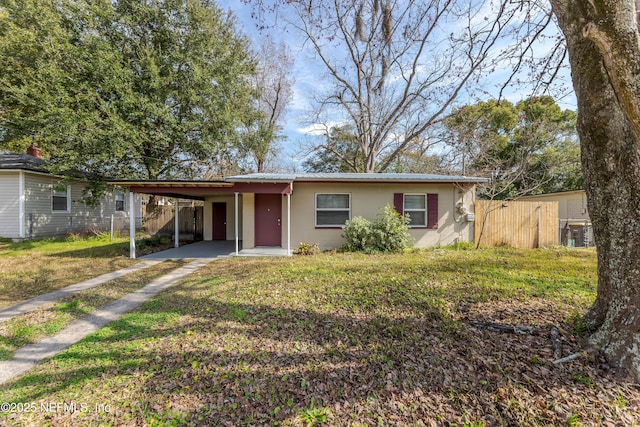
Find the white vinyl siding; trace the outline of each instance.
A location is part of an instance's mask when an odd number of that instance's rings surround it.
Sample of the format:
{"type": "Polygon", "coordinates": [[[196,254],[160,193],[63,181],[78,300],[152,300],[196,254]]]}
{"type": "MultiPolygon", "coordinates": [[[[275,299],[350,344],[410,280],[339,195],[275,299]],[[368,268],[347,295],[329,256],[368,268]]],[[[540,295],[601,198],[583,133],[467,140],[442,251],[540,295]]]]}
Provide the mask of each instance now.
{"type": "Polygon", "coordinates": [[[346,221],[350,219],[351,205],[351,198],[350,194],[324,194],[320,193],[316,194],[315,211],[315,215],[316,219],[315,223],[317,227],[330,227],[343,226],[346,221]]]}
{"type": "MultiPolygon", "coordinates": [[[[87,185],[83,182],[73,182],[69,184],[69,197],[68,201],[70,208],[68,212],[53,212],[52,190],[59,180],[45,174],[25,173],[25,238],[33,238],[63,236],[72,233],[90,234],[96,232],[109,230],[112,215],[113,215],[115,228],[127,231],[129,226],[128,211],[116,211],[116,199],[113,193],[107,193],[97,206],[93,207],[85,205],[82,201],[84,188],[87,185]]],[[[139,197],[136,208],[136,218],[140,217],[139,197]]]]}
{"type": "Polygon", "coordinates": [[[20,190],[19,172],[0,172],[0,237],[9,238],[20,238],[20,199],[19,188],[20,190]]]}

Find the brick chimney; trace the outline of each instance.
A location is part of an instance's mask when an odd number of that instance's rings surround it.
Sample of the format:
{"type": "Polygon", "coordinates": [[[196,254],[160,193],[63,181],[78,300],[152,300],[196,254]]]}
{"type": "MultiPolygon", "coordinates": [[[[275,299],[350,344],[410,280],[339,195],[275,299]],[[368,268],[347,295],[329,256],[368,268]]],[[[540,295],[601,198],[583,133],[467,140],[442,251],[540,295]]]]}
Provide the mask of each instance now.
{"type": "Polygon", "coordinates": [[[41,148],[40,150],[35,142],[32,142],[27,148],[27,154],[38,158],[41,158],[41,148]]]}

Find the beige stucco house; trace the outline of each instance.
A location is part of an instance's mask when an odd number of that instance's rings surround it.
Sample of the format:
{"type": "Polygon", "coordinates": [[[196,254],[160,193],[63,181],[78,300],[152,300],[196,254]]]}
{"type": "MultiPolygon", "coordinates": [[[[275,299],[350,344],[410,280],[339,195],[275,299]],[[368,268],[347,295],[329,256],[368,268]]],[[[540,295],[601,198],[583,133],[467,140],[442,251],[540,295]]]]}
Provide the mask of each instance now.
{"type": "Polygon", "coordinates": [[[204,240],[237,240],[236,248],[275,247],[285,248],[288,254],[302,242],[317,243],[321,249],[339,248],[343,243],[342,228],[346,220],[358,216],[374,220],[386,204],[395,206],[398,211],[409,214],[411,221],[410,232],[415,241],[415,246],[420,248],[459,242],[473,241],[473,206],[476,184],[485,180],[481,178],[422,174],[352,174],[348,173],[280,174],[262,173],[227,177],[219,181],[113,181],[109,183],[125,187],[133,194],[140,193],[171,197],[200,200],[204,202],[204,240]]]}
{"type": "MultiPolygon", "coordinates": [[[[62,236],[72,233],[88,233],[96,231],[108,231],[111,226],[111,218],[114,217],[114,226],[127,230],[129,222],[129,196],[122,190],[108,193],[97,206],[89,207],[82,202],[83,191],[87,185],[86,181],[78,180],[63,182],[61,178],[48,172],[46,168],[46,162],[37,155],[23,154],[0,154],[0,237],[18,240],[25,239],[62,236]]],[[[139,198],[134,198],[136,216],[140,217],[140,207],[139,198]]]]}

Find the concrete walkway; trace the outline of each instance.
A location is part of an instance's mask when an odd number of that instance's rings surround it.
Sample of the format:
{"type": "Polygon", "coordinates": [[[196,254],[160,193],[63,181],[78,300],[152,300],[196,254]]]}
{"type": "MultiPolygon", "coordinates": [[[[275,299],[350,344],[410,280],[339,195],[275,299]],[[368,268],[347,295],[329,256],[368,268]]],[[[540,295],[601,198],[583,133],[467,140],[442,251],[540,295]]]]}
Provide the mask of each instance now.
{"type": "Polygon", "coordinates": [[[191,262],[153,281],[144,287],[82,318],[75,320],[66,328],[57,334],[43,339],[39,342],[28,345],[19,349],[15,352],[13,360],[0,362],[0,385],[30,369],[42,360],[53,357],[58,353],[109,323],[117,319],[123,314],[132,310],[146,300],[212,261],[214,258],[202,258],[191,262]]]}
{"type": "Polygon", "coordinates": [[[34,310],[49,303],[73,294],[83,290],[90,289],[107,282],[121,277],[127,274],[158,264],[162,260],[145,260],[140,263],[81,282],[71,285],[67,287],[32,298],[2,309],[0,309],[0,323],[8,320],[15,316],[29,312],[34,310]]]}

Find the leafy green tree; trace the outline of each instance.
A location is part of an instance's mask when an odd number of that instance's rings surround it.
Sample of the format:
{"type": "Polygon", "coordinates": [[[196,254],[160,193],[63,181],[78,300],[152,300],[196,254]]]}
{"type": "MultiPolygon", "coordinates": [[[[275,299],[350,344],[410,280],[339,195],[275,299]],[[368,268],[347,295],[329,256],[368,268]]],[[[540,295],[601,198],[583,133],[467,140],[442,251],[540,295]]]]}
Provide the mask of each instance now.
{"type": "Polygon", "coordinates": [[[13,149],[32,141],[38,143],[56,172],[80,170],[98,178],[103,176],[150,179],[195,177],[202,173],[202,163],[213,163],[233,152],[238,142],[237,129],[243,118],[254,111],[252,93],[248,80],[254,69],[247,39],[236,31],[234,18],[220,10],[213,1],[179,0],[161,0],[146,2],[135,0],[70,1],[0,0],[0,96],[2,147],[13,149]]]}
{"type": "Polygon", "coordinates": [[[515,104],[505,101],[491,100],[463,107],[455,111],[444,121],[445,137],[459,155],[462,173],[492,177],[492,182],[482,188],[481,192],[484,197],[503,199],[551,190],[559,191],[581,188],[579,147],[575,127],[575,113],[569,110],[562,110],[550,96],[528,98],[515,104]]]}

